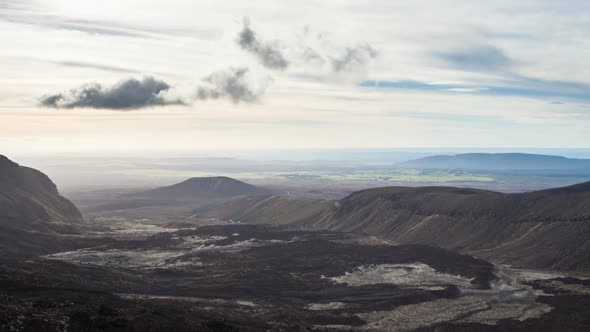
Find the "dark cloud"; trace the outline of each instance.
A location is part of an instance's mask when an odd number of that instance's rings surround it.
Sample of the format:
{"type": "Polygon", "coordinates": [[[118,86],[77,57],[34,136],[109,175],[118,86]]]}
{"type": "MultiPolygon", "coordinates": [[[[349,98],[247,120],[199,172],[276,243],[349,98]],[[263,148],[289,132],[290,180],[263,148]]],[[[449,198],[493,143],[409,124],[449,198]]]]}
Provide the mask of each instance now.
{"type": "Polygon", "coordinates": [[[509,57],[505,55],[503,51],[493,46],[478,46],[447,52],[438,52],[433,55],[438,58],[446,62],[452,66],[463,70],[472,71],[494,71],[507,69],[514,63],[509,57]]]}
{"type": "Polygon", "coordinates": [[[364,67],[373,59],[377,57],[377,51],[373,47],[368,44],[363,44],[355,47],[350,47],[345,49],[344,53],[340,57],[331,58],[332,68],[337,73],[355,71],[364,67]]]}
{"type": "Polygon", "coordinates": [[[56,94],[52,95],[47,95],[42,97],[40,101],[40,105],[47,107],[58,107],[58,103],[65,97],[61,94],[56,94]]]}
{"type": "Polygon", "coordinates": [[[237,104],[241,102],[250,103],[257,101],[264,92],[264,88],[256,89],[248,77],[248,68],[232,68],[227,70],[215,72],[202,80],[207,84],[198,88],[196,97],[200,100],[226,98],[237,104]]]}
{"type": "Polygon", "coordinates": [[[266,67],[271,69],[280,70],[286,69],[290,65],[281,51],[277,42],[263,42],[259,40],[255,32],[251,29],[247,20],[244,20],[244,26],[238,37],[237,41],[240,47],[245,50],[256,56],[261,63],[266,67]]]}
{"type": "Polygon", "coordinates": [[[168,100],[162,94],[169,90],[170,86],[166,82],[152,78],[154,77],[146,77],[141,80],[133,79],[128,79],[117,84],[112,87],[106,88],[99,84],[88,84],[65,93],[43,96],[40,100],[40,104],[45,107],[66,108],[81,108],[85,107],[90,108],[120,110],[129,110],[155,106],[177,104],[183,104],[182,100],[168,100]]]}

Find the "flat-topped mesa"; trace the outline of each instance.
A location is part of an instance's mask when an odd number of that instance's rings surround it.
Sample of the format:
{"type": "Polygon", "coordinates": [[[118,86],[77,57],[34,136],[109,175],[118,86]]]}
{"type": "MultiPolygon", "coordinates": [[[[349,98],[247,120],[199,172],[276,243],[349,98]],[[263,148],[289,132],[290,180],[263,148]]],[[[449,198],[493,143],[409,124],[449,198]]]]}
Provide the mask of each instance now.
{"type": "Polygon", "coordinates": [[[590,169],[590,159],[573,159],[560,156],[517,153],[465,153],[467,154],[449,155],[438,155],[402,162],[397,164],[398,167],[425,169],[454,169],[477,170],[575,170],[577,171],[590,169]]]}

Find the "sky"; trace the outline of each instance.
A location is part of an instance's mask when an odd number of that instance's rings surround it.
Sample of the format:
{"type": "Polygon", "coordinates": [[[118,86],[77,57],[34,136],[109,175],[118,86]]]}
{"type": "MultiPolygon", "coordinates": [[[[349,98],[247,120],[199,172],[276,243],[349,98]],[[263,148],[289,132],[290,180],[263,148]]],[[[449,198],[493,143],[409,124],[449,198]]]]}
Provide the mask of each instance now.
{"type": "Polygon", "coordinates": [[[457,147],[470,148],[590,148],[590,1],[501,0],[491,1],[395,1],[391,0],[341,1],[274,0],[262,1],[42,0],[0,0],[0,154],[180,154],[203,150],[250,149],[393,148],[457,147]]]}

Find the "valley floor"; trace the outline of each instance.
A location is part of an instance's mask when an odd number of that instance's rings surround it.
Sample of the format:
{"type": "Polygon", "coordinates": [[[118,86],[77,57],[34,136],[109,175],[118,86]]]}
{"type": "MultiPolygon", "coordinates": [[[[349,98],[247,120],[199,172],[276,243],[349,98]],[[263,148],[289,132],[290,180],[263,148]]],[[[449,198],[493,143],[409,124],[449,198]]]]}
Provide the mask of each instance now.
{"type": "Polygon", "coordinates": [[[219,222],[215,225],[175,224],[155,225],[121,219],[106,218],[95,222],[85,235],[72,235],[79,243],[88,242],[73,250],[38,256],[0,258],[0,331],[82,331],[95,330],[118,331],[270,330],[475,331],[575,331],[590,330],[590,281],[551,273],[501,267],[466,255],[427,246],[413,245],[396,246],[376,238],[328,231],[305,231],[273,226],[219,222]]]}

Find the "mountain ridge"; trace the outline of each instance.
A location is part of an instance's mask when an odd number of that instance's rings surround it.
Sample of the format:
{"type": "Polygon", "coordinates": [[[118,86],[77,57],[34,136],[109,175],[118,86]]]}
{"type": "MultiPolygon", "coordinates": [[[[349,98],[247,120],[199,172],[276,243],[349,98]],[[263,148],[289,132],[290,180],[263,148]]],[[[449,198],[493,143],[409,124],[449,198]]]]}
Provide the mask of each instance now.
{"type": "Polygon", "coordinates": [[[477,189],[448,187],[386,187],[369,189],[356,192],[339,201],[321,201],[298,203],[302,208],[298,210],[296,216],[286,214],[283,208],[285,198],[296,202],[296,198],[274,197],[249,198],[248,202],[241,198],[203,210],[203,216],[266,223],[274,223],[285,218],[290,226],[317,229],[323,229],[369,235],[385,239],[400,244],[424,244],[462,252],[502,264],[510,264],[523,267],[570,271],[590,271],[590,210],[590,181],[573,186],[516,194],[508,194],[477,189]],[[232,209],[232,205],[249,207],[245,214],[240,208],[232,209]]]}
{"type": "Polygon", "coordinates": [[[33,222],[64,223],[69,223],[74,224],[82,222],[82,216],[74,205],[60,194],[56,186],[47,175],[35,169],[19,165],[4,156],[0,155],[0,206],[2,206],[2,213],[0,219],[5,225],[7,219],[20,219],[19,221],[24,223],[33,222]],[[20,211],[18,208],[24,205],[20,211]]]}
{"type": "Polygon", "coordinates": [[[560,156],[536,154],[516,153],[466,153],[454,155],[436,155],[402,162],[395,165],[401,167],[429,169],[461,169],[484,170],[569,170],[588,169],[590,172],[590,159],[576,159],[560,156]]]}
{"type": "Polygon", "coordinates": [[[20,165],[12,161],[5,156],[0,155],[0,246],[6,253],[11,251],[22,253],[33,251],[44,252],[56,244],[52,235],[78,233],[84,221],[78,209],[67,199],[61,196],[56,186],[48,176],[37,170],[20,165]]]}
{"type": "Polygon", "coordinates": [[[273,192],[267,189],[249,184],[239,180],[224,176],[215,176],[213,177],[193,177],[173,185],[154,189],[131,195],[134,197],[155,199],[172,200],[214,199],[229,198],[236,196],[247,195],[257,195],[272,194],[273,192]]]}

